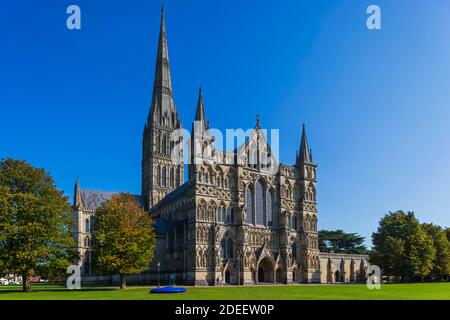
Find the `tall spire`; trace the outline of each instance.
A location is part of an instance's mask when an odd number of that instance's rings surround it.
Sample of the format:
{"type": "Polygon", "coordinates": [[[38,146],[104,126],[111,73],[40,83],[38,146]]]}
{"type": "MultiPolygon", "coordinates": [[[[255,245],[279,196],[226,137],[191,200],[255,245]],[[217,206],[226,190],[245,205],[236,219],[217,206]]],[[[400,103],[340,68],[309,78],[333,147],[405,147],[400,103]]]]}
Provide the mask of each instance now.
{"type": "Polygon", "coordinates": [[[297,163],[311,163],[312,161],[311,152],[309,148],[307,140],[307,136],[305,126],[305,124],[303,124],[300,148],[297,154],[297,163]]]}
{"type": "Polygon", "coordinates": [[[184,181],[183,143],[179,143],[177,150],[181,163],[172,158],[173,144],[169,141],[177,135],[180,141],[183,142],[183,135],[179,136],[178,129],[182,128],[181,120],[175,106],[172,90],[171,78],[166,30],[164,8],[164,3],[161,9],[161,20],[157,50],[152,99],[150,110],[143,132],[142,147],[141,178],[141,194],[144,199],[144,207],[149,210],[155,205],[166,195],[181,185],[184,181]]]}
{"type": "MultiPolygon", "coordinates": [[[[164,123],[162,119],[165,116],[169,118],[174,114],[177,116],[173,99],[171,77],[169,62],[168,47],[165,22],[164,7],[163,3],[161,10],[161,19],[156,61],[154,81],[152,102],[149,122],[164,123]]],[[[169,121],[168,125],[177,126],[177,121],[169,121]]]]}
{"type": "Polygon", "coordinates": [[[81,196],[81,194],[79,184],[79,180],[77,176],[76,179],[74,189],[74,203],[73,205],[75,209],[78,209],[82,203],[81,196]]]}
{"type": "Polygon", "coordinates": [[[208,125],[206,119],[202,94],[202,88],[200,85],[199,92],[198,100],[197,104],[195,118],[194,120],[200,125],[201,125],[202,129],[208,129],[208,125]]]}

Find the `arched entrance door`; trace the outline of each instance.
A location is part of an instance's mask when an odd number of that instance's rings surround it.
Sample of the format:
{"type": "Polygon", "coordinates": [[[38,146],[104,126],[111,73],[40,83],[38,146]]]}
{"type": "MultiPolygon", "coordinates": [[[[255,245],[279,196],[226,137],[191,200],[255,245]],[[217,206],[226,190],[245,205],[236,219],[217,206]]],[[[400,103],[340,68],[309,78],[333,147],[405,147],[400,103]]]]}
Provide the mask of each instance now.
{"type": "Polygon", "coordinates": [[[262,267],[260,267],[258,271],[258,282],[264,282],[264,271],[262,267]]]}
{"type": "Polygon", "coordinates": [[[278,283],[282,283],[283,281],[282,276],[282,272],[281,268],[278,268],[276,271],[276,282],[278,283]]]}
{"type": "Polygon", "coordinates": [[[230,272],[227,270],[225,273],[225,282],[226,284],[230,284],[231,283],[231,279],[230,272]]]}
{"type": "Polygon", "coordinates": [[[260,262],[258,268],[258,282],[261,283],[273,283],[274,281],[274,268],[273,264],[269,258],[265,256],[260,262]]]}

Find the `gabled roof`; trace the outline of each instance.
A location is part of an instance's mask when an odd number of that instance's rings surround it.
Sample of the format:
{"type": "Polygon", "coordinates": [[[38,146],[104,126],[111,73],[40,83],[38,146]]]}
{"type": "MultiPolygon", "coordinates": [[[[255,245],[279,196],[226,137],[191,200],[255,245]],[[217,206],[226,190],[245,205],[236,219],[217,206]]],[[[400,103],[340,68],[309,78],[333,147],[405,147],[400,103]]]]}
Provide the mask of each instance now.
{"type": "Polygon", "coordinates": [[[255,127],[248,138],[245,143],[237,147],[234,152],[238,158],[248,154],[250,146],[250,143],[255,142],[257,143],[257,150],[261,150],[265,149],[270,155],[272,165],[273,169],[277,170],[279,163],[272,151],[271,147],[267,140],[265,132],[261,129],[259,121],[259,115],[257,118],[257,123],[255,127]]]}
{"type": "MultiPolygon", "coordinates": [[[[74,196],[74,202],[73,207],[76,209],[80,208],[91,210],[95,210],[101,206],[105,201],[111,200],[112,196],[120,193],[116,192],[109,192],[93,190],[83,189],[80,188],[78,178],[77,178],[75,183],[74,196]]],[[[139,195],[133,195],[138,202],[144,207],[144,199],[139,195]]]]}
{"type": "MultiPolygon", "coordinates": [[[[80,194],[83,208],[92,210],[96,210],[98,208],[106,201],[111,200],[112,196],[120,193],[116,192],[110,192],[98,191],[92,190],[80,189],[80,194]]],[[[140,195],[133,195],[142,206],[144,202],[140,195]]]]}
{"type": "Polygon", "coordinates": [[[101,206],[105,201],[110,200],[115,193],[113,192],[106,192],[90,190],[81,189],[80,192],[81,199],[83,208],[90,209],[94,209],[94,210],[101,206]]]}

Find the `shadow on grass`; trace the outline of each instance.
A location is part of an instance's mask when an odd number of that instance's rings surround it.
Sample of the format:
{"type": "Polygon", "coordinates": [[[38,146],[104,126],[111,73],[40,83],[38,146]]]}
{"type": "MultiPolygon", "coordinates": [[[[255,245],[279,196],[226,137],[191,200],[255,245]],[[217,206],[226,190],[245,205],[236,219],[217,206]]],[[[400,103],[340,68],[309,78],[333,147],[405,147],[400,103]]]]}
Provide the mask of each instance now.
{"type": "Polygon", "coordinates": [[[40,286],[34,287],[32,285],[32,291],[30,292],[23,292],[21,287],[13,288],[8,288],[3,290],[3,288],[0,288],[0,294],[21,293],[45,292],[81,292],[86,291],[84,292],[91,291],[111,291],[120,290],[119,288],[115,288],[113,287],[109,288],[101,287],[83,287],[82,289],[78,290],[70,290],[65,287],[66,286],[54,287],[56,286],[44,288],[46,287],[38,287],[40,286]]]}

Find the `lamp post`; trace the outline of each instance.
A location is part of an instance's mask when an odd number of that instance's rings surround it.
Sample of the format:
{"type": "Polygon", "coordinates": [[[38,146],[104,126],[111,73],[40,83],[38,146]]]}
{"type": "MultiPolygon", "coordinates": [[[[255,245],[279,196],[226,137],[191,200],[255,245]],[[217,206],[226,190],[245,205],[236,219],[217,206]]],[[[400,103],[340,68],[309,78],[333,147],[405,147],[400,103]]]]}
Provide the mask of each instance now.
{"type": "Polygon", "coordinates": [[[158,261],[157,264],[157,270],[158,274],[157,283],[158,289],[160,286],[160,261],[158,261]]]}

